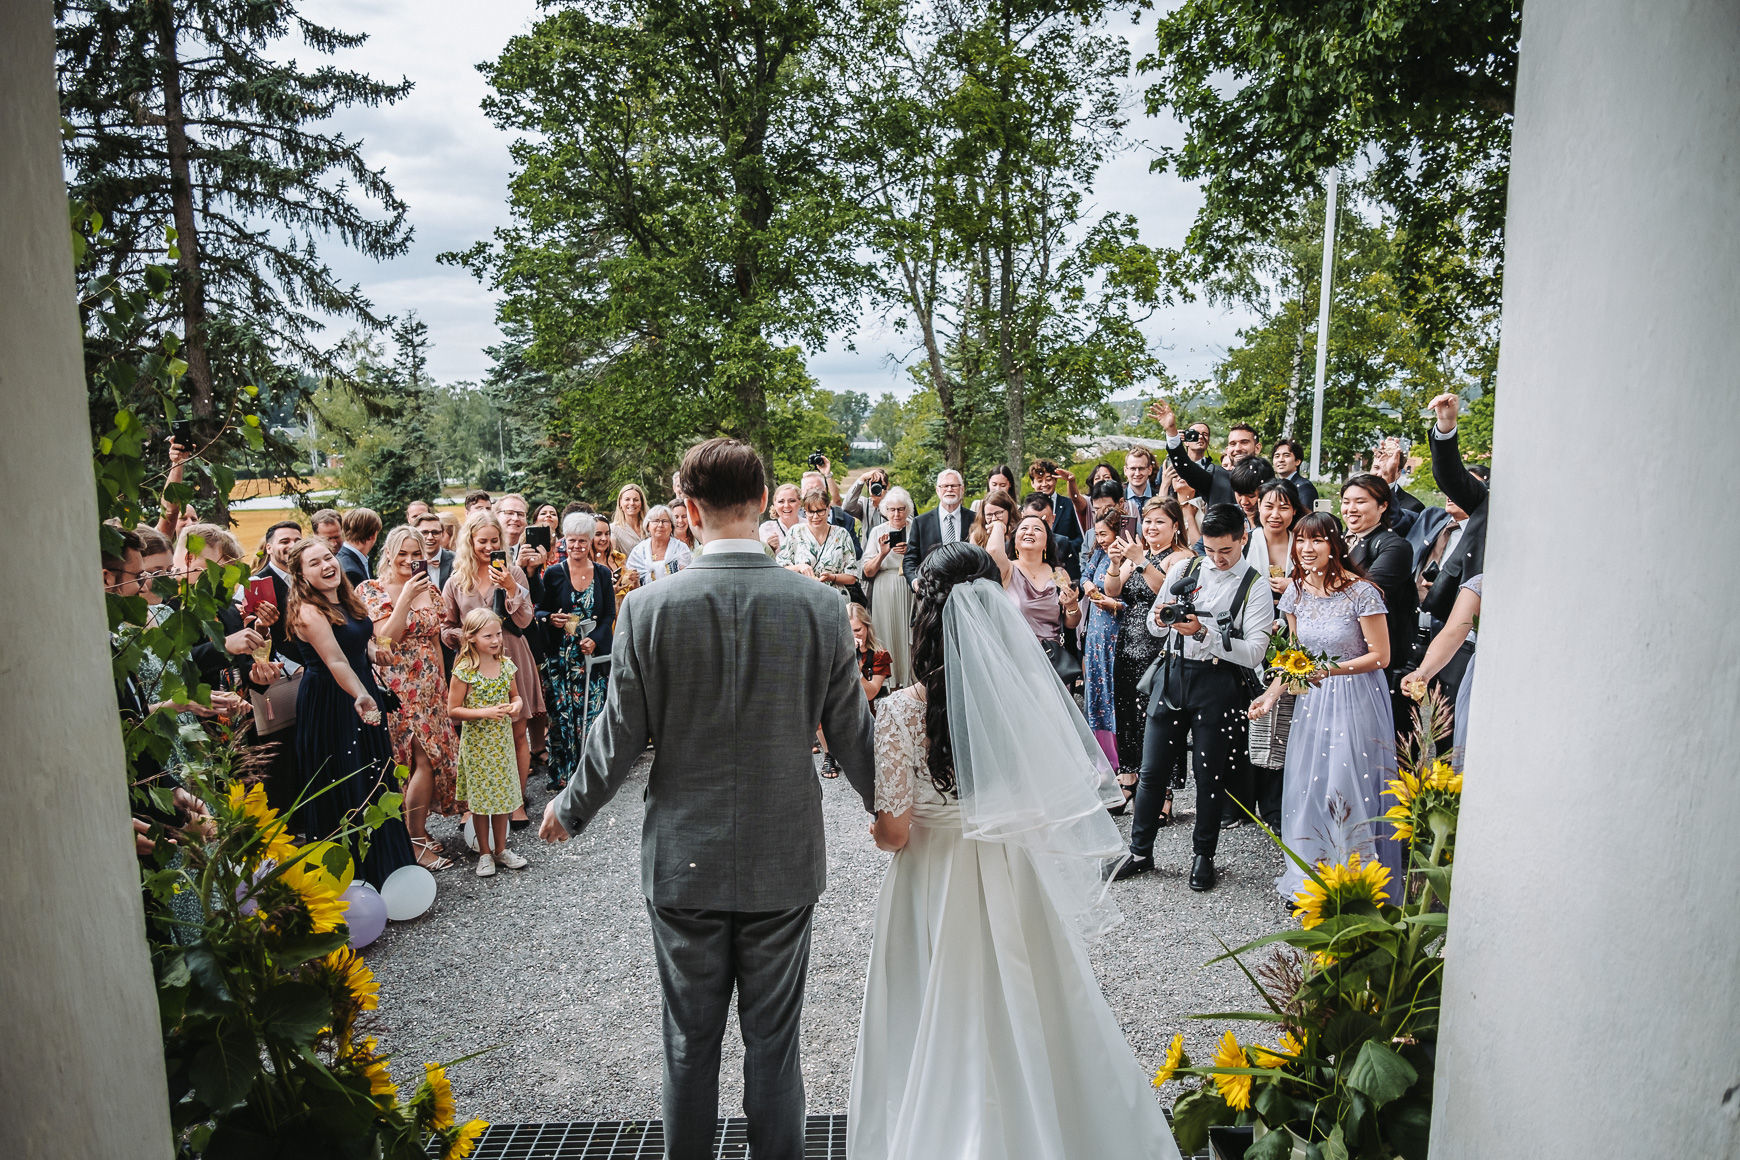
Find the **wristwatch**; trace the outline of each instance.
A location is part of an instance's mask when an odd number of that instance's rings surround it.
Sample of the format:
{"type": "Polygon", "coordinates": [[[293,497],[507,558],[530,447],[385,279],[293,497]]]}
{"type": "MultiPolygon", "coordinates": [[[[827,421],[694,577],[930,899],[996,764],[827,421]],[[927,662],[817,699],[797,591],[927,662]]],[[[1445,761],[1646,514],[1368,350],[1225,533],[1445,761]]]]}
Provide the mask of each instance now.
{"type": "Polygon", "coordinates": [[[1198,631],[1192,635],[1192,639],[1200,643],[1206,639],[1207,633],[1207,627],[1204,625],[1199,627],[1198,631]]]}

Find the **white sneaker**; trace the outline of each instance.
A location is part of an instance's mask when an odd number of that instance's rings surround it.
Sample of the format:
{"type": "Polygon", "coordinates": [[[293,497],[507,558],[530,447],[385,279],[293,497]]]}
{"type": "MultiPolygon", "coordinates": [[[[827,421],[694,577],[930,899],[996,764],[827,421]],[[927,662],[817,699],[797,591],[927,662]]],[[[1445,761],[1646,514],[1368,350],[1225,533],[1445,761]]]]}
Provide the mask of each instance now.
{"type": "Polygon", "coordinates": [[[512,850],[505,849],[495,856],[500,866],[515,870],[524,869],[529,865],[529,861],[512,850]]]}
{"type": "Polygon", "coordinates": [[[476,874],[480,877],[489,877],[496,874],[496,863],[490,854],[481,854],[477,863],[476,874]]]}

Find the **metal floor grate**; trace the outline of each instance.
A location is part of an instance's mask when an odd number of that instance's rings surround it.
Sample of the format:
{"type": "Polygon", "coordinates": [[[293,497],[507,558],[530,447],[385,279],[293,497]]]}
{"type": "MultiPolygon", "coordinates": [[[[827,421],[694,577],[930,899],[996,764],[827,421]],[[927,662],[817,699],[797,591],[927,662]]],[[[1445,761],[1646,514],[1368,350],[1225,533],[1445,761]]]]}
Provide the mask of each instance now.
{"type": "MultiPolygon", "coordinates": [[[[534,1124],[496,1124],[487,1129],[472,1155],[473,1160],[659,1160],[663,1155],[662,1123],[657,1120],[635,1121],[592,1121],[534,1124]]],[[[805,1160],[845,1160],[846,1115],[824,1115],[807,1117],[805,1160]]],[[[741,1118],[721,1120],[714,1153],[716,1160],[745,1160],[748,1156],[747,1123],[741,1118]]]]}

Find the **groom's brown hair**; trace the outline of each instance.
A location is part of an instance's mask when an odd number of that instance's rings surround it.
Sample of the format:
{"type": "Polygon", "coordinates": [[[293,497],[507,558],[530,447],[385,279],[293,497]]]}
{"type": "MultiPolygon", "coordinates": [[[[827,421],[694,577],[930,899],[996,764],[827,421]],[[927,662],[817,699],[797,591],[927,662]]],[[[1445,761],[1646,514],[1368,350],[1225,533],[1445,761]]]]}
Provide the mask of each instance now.
{"type": "Polygon", "coordinates": [[[746,507],[759,508],[768,485],[760,457],[750,445],[734,439],[721,437],[705,441],[694,446],[685,455],[679,474],[683,498],[693,500],[702,508],[722,515],[739,511],[746,507]]]}

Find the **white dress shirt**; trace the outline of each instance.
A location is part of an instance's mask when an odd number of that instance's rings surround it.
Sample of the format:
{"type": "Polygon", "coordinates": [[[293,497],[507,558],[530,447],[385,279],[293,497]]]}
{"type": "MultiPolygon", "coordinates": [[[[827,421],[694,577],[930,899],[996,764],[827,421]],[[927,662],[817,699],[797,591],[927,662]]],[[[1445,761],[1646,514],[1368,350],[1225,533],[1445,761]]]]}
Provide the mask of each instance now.
{"type": "Polygon", "coordinates": [[[721,539],[707,542],[704,545],[706,555],[711,556],[727,553],[746,553],[766,556],[767,552],[765,544],[758,540],[750,539],[721,539]]]}
{"type": "Polygon", "coordinates": [[[944,544],[957,542],[961,539],[962,509],[958,506],[952,511],[938,507],[940,543],[944,544]]]}
{"type": "MultiPolygon", "coordinates": [[[[1244,574],[1252,570],[1249,562],[1241,559],[1224,572],[1205,560],[1198,567],[1194,597],[1199,619],[1208,630],[1201,641],[1185,637],[1183,656],[1188,660],[1223,660],[1254,669],[1262,666],[1267,653],[1269,630],[1275,619],[1274,598],[1265,577],[1260,574],[1253,579],[1246,597],[1242,620],[1234,615],[1231,623],[1243,629],[1244,639],[1232,638],[1229,647],[1223,644],[1217,617],[1228,611],[1244,574]]],[[[1174,629],[1158,621],[1159,608],[1176,600],[1170,594],[1171,585],[1192,561],[1184,558],[1170,568],[1161,591],[1167,598],[1156,602],[1146,619],[1150,632],[1161,638],[1174,629]]]]}

